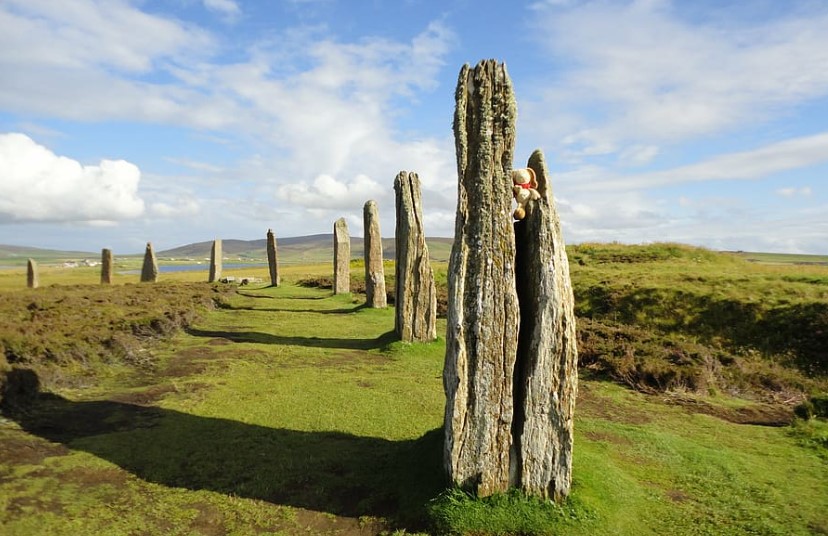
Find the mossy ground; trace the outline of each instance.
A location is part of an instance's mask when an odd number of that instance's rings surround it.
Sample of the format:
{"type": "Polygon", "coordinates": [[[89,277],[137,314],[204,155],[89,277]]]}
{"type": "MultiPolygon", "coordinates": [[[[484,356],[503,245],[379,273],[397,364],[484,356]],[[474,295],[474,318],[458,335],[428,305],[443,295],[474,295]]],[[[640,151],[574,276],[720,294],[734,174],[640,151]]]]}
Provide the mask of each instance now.
{"type": "MultiPolygon", "coordinates": [[[[750,411],[764,411],[755,401],[679,390],[644,394],[584,373],[577,405],[573,492],[562,507],[545,504],[513,494],[481,501],[446,489],[442,476],[443,340],[424,345],[405,345],[393,340],[393,311],[362,308],[360,296],[332,296],[325,290],[293,285],[308,272],[326,272],[328,266],[286,274],[286,285],[275,289],[256,284],[236,289],[182,332],[152,344],[152,367],[119,366],[84,385],[56,382],[35,404],[7,414],[0,423],[0,531],[4,534],[368,534],[424,531],[464,534],[828,534],[828,429],[823,421],[798,422],[793,426],[758,426],[731,417],[750,411]]],[[[152,286],[162,292],[179,284],[152,286]]],[[[43,288],[40,297],[61,289],[43,288]]]]}

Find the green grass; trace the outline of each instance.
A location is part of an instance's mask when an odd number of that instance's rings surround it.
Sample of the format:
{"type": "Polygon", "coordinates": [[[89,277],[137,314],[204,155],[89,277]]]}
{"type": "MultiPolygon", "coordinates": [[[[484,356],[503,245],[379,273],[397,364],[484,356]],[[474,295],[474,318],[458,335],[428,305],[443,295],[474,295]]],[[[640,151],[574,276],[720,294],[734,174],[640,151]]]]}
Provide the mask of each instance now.
{"type": "Polygon", "coordinates": [[[787,400],[792,392],[826,390],[825,382],[813,381],[828,374],[828,356],[823,349],[828,345],[828,266],[771,266],[749,263],[737,256],[674,244],[624,246],[617,244],[587,244],[571,247],[569,256],[577,316],[582,320],[579,340],[583,357],[621,381],[637,388],[660,390],[678,388],[722,390],[730,392],[774,391],[787,400]]]}
{"type": "MultiPolygon", "coordinates": [[[[392,337],[393,311],[362,308],[360,295],[331,296],[328,291],[294,285],[295,280],[327,274],[328,266],[296,267],[281,288],[251,285],[217,297],[220,307],[187,318],[184,330],[153,337],[151,367],[108,361],[103,354],[92,383],[52,382],[49,396],[0,420],[0,534],[337,534],[414,533],[477,534],[828,534],[828,431],[824,420],[797,421],[793,426],[740,425],[718,417],[758,407],[753,401],[731,397],[725,392],[635,392],[583,368],[577,408],[572,495],[560,507],[512,493],[481,500],[447,488],[442,474],[443,366],[444,340],[422,345],[401,344],[392,337]]],[[[70,344],[95,334],[96,322],[66,317],[59,306],[107,295],[106,303],[97,303],[115,320],[163,316],[170,303],[199,304],[194,295],[213,295],[212,286],[180,280],[156,285],[76,286],[2,291],[4,318],[24,314],[0,329],[0,340],[32,314],[26,305],[37,302],[45,335],[54,326],[55,341],[70,344]],[[117,295],[131,296],[133,301],[116,302],[117,295]],[[75,325],[74,338],[63,332],[75,325]]],[[[687,260],[707,254],[679,248],[618,254],[610,244],[611,262],[596,261],[604,252],[573,260],[578,285],[622,287],[647,272],[646,285],[688,285],[698,291],[717,274],[752,289],[754,277],[790,276],[792,272],[711,257],[691,271],[687,260]]],[[[700,356],[715,346],[695,335],[683,335],[642,322],[614,323],[607,313],[583,320],[588,333],[605,335],[590,348],[609,358],[617,345],[640,353],[648,345],[700,356]]],[[[797,298],[805,304],[820,292],[811,290],[797,298]]]]}

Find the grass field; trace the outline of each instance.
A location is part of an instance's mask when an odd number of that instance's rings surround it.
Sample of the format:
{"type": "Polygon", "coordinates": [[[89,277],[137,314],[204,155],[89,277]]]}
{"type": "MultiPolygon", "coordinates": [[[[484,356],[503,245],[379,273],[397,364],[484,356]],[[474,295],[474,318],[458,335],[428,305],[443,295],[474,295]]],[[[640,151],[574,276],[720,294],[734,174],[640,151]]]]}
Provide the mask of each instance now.
{"type": "MultiPolygon", "coordinates": [[[[139,315],[131,308],[150,309],[140,298],[156,289],[181,315],[184,331],[161,330],[145,340],[147,355],[135,362],[90,360],[75,373],[92,381],[77,382],[41,373],[48,394],[0,419],[0,534],[412,534],[828,534],[828,425],[823,421],[765,420],[774,426],[746,424],[786,406],[753,396],[736,397],[726,389],[633,389],[609,380],[611,356],[583,365],[578,402],[572,496],[563,506],[544,504],[513,494],[480,500],[446,488],[441,469],[444,341],[409,346],[393,340],[393,311],[361,308],[361,296],[331,296],[329,291],[295,285],[299,279],[329,275],[329,264],[285,268],[282,288],[251,285],[217,292],[200,274],[176,272],[157,285],[138,285],[126,278],[110,289],[99,286],[95,268],[40,274],[44,289],[20,289],[20,274],[0,273],[0,290],[5,314],[18,303],[35,303],[18,322],[76,323],[59,314],[61,306],[81,299],[109,301],[105,293],[120,292],[134,300],[101,312],[102,324],[143,336],[139,315]],[[202,305],[205,295],[219,306],[208,311],[202,305]]],[[[824,268],[759,266],[685,249],[595,246],[570,252],[579,313],[590,337],[614,329],[616,344],[655,360],[644,343],[629,338],[638,333],[675,349],[730,349],[732,332],[709,333],[689,305],[671,316],[678,304],[668,287],[699,307],[698,295],[732,302],[741,303],[763,288],[756,320],[775,308],[824,302],[826,287],[824,268]],[[685,340],[676,339],[680,323],[685,340]]],[[[91,321],[73,335],[93,342],[111,337],[91,321]]],[[[76,344],[71,333],[52,334],[55,346],[76,344]]],[[[811,389],[822,389],[819,377],[800,376],[811,389]]],[[[235,274],[265,278],[267,273],[248,269],[235,274]]],[[[598,356],[598,343],[590,338],[583,346],[598,356]]],[[[0,335],[8,345],[9,326],[0,335]]]]}

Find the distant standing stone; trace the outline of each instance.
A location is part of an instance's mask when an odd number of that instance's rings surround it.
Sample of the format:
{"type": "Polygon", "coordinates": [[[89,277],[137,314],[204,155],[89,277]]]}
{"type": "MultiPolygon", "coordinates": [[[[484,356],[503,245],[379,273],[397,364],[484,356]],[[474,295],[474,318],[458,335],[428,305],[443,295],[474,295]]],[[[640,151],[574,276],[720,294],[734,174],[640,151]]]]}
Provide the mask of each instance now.
{"type": "Polygon", "coordinates": [[[39,284],[38,266],[34,259],[29,258],[27,264],[27,288],[38,288],[39,284]]]}
{"type": "Polygon", "coordinates": [[[276,238],[272,229],[268,229],[266,243],[269,271],[271,282],[271,286],[278,287],[280,284],[280,278],[278,264],[278,254],[276,238]]]}
{"type": "Polygon", "coordinates": [[[384,275],[382,240],[380,230],[377,204],[374,200],[370,200],[365,203],[363,212],[364,218],[364,259],[365,269],[366,303],[370,308],[383,308],[387,307],[386,289],[384,275]]]}
{"type": "Polygon", "coordinates": [[[335,221],[334,228],[334,294],[350,293],[350,238],[347,223],[343,217],[335,221]]]}
{"type": "Polygon", "coordinates": [[[401,171],[397,176],[394,183],[396,195],[395,261],[395,331],[403,342],[422,342],[434,340],[436,336],[436,288],[423,226],[421,191],[418,175],[412,172],[401,171]]]}
{"type": "Polygon", "coordinates": [[[147,242],[141,274],[140,282],[156,282],[158,279],[159,270],[155,254],[151,242],[147,242]]]}
{"type": "Polygon", "coordinates": [[[113,266],[113,255],[111,249],[103,248],[101,256],[101,284],[112,284],[113,266]]]}
{"type": "Polygon", "coordinates": [[[215,239],[212,246],[211,251],[209,275],[208,282],[213,283],[217,281],[221,278],[222,268],[222,243],[221,239],[215,239]]]}

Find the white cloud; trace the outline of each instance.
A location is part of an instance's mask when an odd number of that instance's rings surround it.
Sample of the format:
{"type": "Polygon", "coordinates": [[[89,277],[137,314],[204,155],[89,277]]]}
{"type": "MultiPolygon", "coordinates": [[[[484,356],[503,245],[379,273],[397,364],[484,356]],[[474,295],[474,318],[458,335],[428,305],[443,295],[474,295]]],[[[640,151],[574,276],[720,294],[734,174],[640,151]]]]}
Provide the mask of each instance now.
{"type": "Polygon", "coordinates": [[[811,188],[806,186],[798,188],[792,187],[778,189],[775,193],[780,196],[785,197],[794,197],[798,196],[809,197],[812,192],[811,188]]]}
{"type": "Polygon", "coordinates": [[[206,8],[211,11],[217,12],[226,16],[235,17],[241,14],[241,10],[238,4],[233,0],[203,0],[203,3],[206,8]]]}
{"type": "Polygon", "coordinates": [[[634,145],[626,148],[619,154],[619,160],[622,164],[630,166],[642,166],[649,163],[658,155],[660,151],[658,147],[653,145],[634,145]]]}
{"type": "Polygon", "coordinates": [[[145,73],[158,66],[158,62],[191,59],[212,49],[213,41],[206,32],[179,22],[143,12],[125,0],[75,0],[71,2],[56,2],[49,0],[6,0],[0,7],[0,65],[16,66],[37,65],[59,69],[107,68],[130,73],[145,73]]]}
{"type": "MultiPolygon", "coordinates": [[[[351,209],[361,206],[366,200],[374,198],[376,201],[377,194],[382,193],[382,189],[376,181],[365,175],[358,175],[348,182],[338,180],[331,175],[318,175],[311,183],[298,182],[281,186],[278,195],[283,200],[295,205],[309,209],[351,209]]],[[[387,194],[383,194],[381,198],[388,198],[387,194]]]]}
{"type": "Polygon", "coordinates": [[[575,189],[592,191],[610,189],[616,190],[641,189],[693,182],[728,180],[750,180],[766,177],[781,172],[810,166],[828,161],[828,132],[815,135],[786,140],[748,151],[720,155],[698,163],[666,170],[634,175],[615,175],[606,170],[592,169],[586,174],[562,174],[565,181],[578,183],[570,186],[575,189]]]}
{"type": "Polygon", "coordinates": [[[74,222],[89,222],[97,220],[112,221],[140,216],[144,210],[144,202],[136,195],[141,174],[137,166],[122,160],[103,160],[97,166],[83,166],[78,162],[66,157],[56,155],[27,136],[19,133],[0,134],[0,178],[2,178],[3,194],[0,198],[0,221],[24,222],[29,221],[74,222]]]}
{"type": "Polygon", "coordinates": [[[156,216],[162,218],[179,218],[185,216],[191,216],[199,213],[200,209],[200,205],[197,200],[190,198],[182,198],[171,204],[166,202],[156,202],[151,204],[149,208],[152,216],[156,216]]]}
{"type": "Polygon", "coordinates": [[[659,0],[654,2],[551,2],[536,6],[536,25],[543,29],[536,37],[551,57],[567,57],[567,66],[541,87],[549,87],[534,106],[540,110],[562,112],[562,121],[537,123],[531,127],[562,138],[580,132],[583,149],[616,145],[621,151],[628,144],[654,145],[679,141],[760,123],[804,103],[828,94],[828,8],[817,2],[803,8],[791,7],[786,14],[765,19],[758,17],[749,23],[724,16],[692,20],[681,17],[679,3],[659,0]]]}

